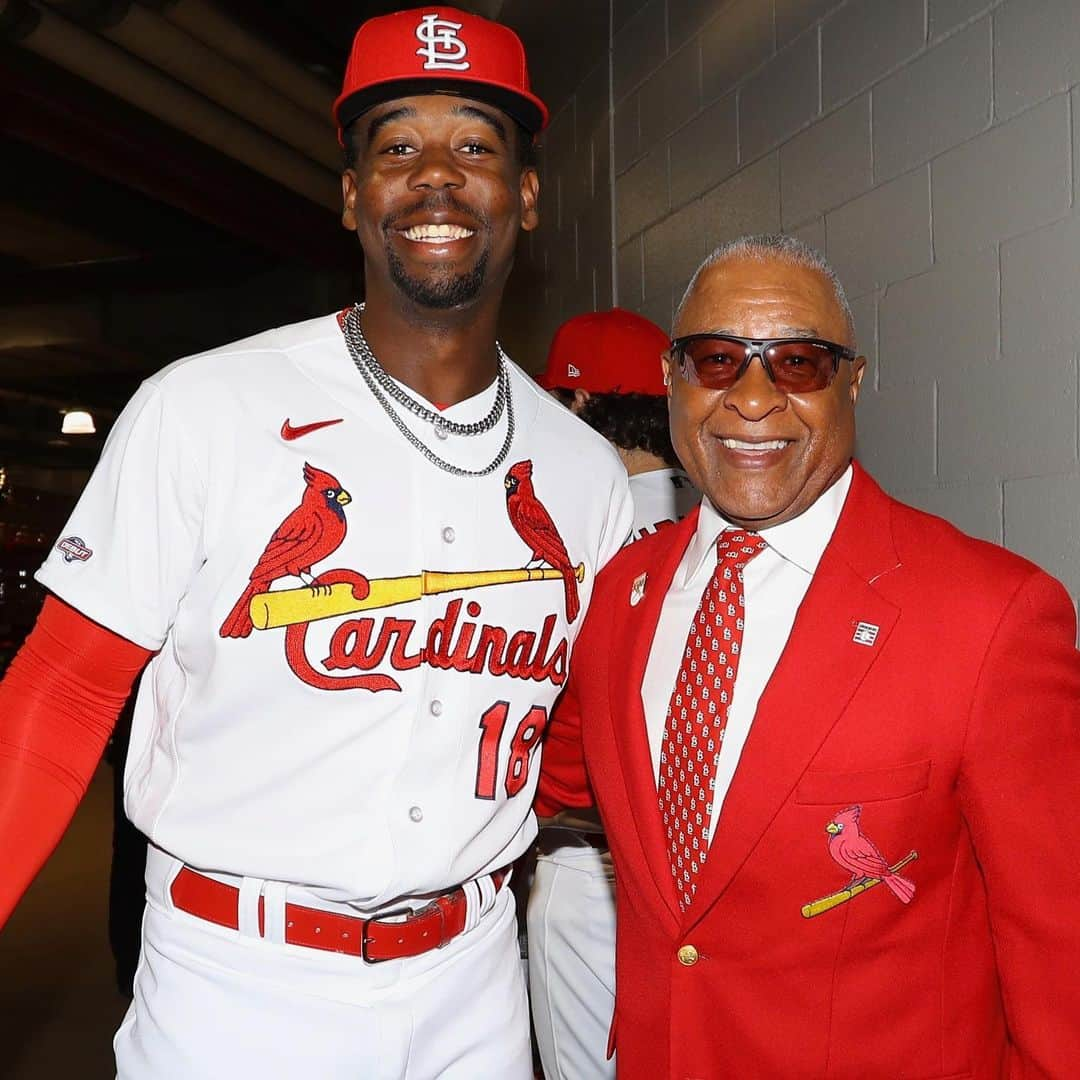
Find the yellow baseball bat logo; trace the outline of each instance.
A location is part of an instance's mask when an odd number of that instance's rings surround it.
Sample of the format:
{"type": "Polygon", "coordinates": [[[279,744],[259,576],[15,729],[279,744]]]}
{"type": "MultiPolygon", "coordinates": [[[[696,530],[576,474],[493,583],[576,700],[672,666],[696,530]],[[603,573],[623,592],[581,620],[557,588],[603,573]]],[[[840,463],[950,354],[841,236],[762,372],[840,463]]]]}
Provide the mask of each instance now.
{"type": "MultiPolygon", "coordinates": [[[[812,918],[851,900],[855,897],[881,884],[883,878],[877,877],[870,877],[850,887],[804,905],[801,909],[802,916],[807,919],[812,918]]],[[[890,873],[897,873],[910,863],[918,858],[918,852],[913,850],[909,854],[889,868],[890,873]]]]}
{"type": "MultiPolygon", "coordinates": [[[[536,569],[511,569],[454,573],[450,572],[424,571],[414,575],[369,580],[369,593],[362,599],[355,598],[351,585],[342,583],[314,588],[306,587],[260,593],[252,597],[249,610],[254,628],[262,630],[306,623],[362,611],[375,610],[410,602],[425,596],[513,583],[562,579],[562,571],[550,568],[536,569]]],[[[578,582],[584,581],[585,565],[579,562],[574,572],[578,582]]]]}

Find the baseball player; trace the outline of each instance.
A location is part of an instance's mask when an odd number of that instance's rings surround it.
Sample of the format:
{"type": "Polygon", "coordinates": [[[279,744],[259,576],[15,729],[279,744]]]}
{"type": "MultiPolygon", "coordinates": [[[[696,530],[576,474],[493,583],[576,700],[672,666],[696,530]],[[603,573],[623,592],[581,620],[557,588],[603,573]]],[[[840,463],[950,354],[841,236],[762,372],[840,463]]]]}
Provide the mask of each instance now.
{"type": "MultiPolygon", "coordinates": [[[[528,908],[529,973],[534,1027],[547,1080],[584,1080],[614,1076],[614,1062],[605,1055],[614,1002],[615,903],[611,856],[595,810],[562,810],[557,804],[544,802],[536,811],[548,816],[539,838],[539,852],[528,908]]],[[[634,313],[617,309],[574,317],[557,330],[540,383],[613,445],[629,473],[634,506],[633,540],[679,521],[701,498],[676,461],[668,429],[667,399],[660,358],[668,347],[668,338],[659,327],[634,313]]],[[[574,700],[564,695],[558,709],[576,709],[574,700]]]]}
{"type": "Polygon", "coordinates": [[[498,348],[494,328],[518,233],[537,226],[537,180],[530,148],[548,113],[529,87],[522,44],[506,27],[441,5],[371,19],[358,30],[335,113],[346,155],[343,222],[363,248],[367,303],[178,361],[146,381],[120,417],[84,494],[38,578],[53,594],[0,692],[0,833],[7,863],[0,895],[1,921],[66,825],[136,672],[150,659],[138,693],[125,786],[127,814],[149,838],[147,907],[134,1002],[114,1042],[120,1078],[325,1077],[472,1080],[532,1077],[527,1008],[506,868],[533,842],[538,747],[599,569],[626,540],[632,517],[625,473],[611,448],[533,384],[498,348]]]}

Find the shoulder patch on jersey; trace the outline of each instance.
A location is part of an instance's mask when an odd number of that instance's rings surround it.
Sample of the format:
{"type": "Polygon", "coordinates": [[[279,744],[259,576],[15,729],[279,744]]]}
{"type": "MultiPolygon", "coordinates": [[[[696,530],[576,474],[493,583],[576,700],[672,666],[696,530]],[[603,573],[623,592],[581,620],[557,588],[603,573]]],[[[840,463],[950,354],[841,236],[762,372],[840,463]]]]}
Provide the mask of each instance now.
{"type": "Polygon", "coordinates": [[[56,545],[56,549],[62,553],[65,562],[70,563],[74,561],[86,562],[94,553],[86,544],[82,538],[77,536],[71,536],[61,539],[56,545]]]}

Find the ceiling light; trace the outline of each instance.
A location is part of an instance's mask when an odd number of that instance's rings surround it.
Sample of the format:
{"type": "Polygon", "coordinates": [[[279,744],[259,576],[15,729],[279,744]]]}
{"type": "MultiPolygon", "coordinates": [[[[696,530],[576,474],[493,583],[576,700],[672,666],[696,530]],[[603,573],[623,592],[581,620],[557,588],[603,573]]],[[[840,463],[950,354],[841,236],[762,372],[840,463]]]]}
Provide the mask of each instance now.
{"type": "Polygon", "coordinates": [[[92,415],[88,411],[74,410],[65,413],[63,417],[61,433],[67,435],[83,435],[96,433],[96,429],[92,415]]]}

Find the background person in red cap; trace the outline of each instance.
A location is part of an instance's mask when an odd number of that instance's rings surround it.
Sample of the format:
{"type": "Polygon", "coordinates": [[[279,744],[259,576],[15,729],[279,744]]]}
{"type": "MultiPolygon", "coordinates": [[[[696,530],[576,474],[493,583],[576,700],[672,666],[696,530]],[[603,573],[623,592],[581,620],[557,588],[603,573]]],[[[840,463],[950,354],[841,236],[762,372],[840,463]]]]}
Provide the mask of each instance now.
{"type": "MultiPolygon", "coordinates": [[[[535,1030],[546,1077],[614,1077],[615,1063],[605,1056],[614,1003],[615,905],[613,861],[597,814],[574,800],[570,811],[551,798],[557,775],[546,778],[549,797],[537,805],[537,813],[545,816],[528,910],[530,989],[535,1030]]],[[[634,313],[618,309],[570,318],[555,334],[540,383],[613,445],[628,470],[634,505],[633,538],[641,538],[679,520],[698,503],[700,495],[678,463],[671,442],[661,356],[669,347],[668,337],[658,326],[634,313]]],[[[564,693],[555,712],[559,721],[550,732],[557,738],[567,714],[577,708],[576,699],[564,693]]],[[[558,761],[577,753],[573,743],[559,747],[558,761]]]]}
{"type": "Polygon", "coordinates": [[[530,146],[547,112],[530,90],[521,43],[509,29],[450,8],[430,7],[370,20],[358,31],[336,112],[345,153],[343,224],[360,238],[367,303],[176,362],[144,383],[119,420],[66,532],[37,576],[54,594],[0,689],[0,922],[65,829],[136,675],[149,660],[136,703],[125,787],[127,813],[150,840],[143,945],[133,1004],[115,1040],[120,1080],[208,1080],[225,1076],[517,1080],[532,1078],[527,1002],[506,868],[533,843],[537,749],[598,571],[628,536],[632,516],[625,472],[605,441],[575,420],[510,362],[495,342],[496,321],[519,230],[536,227],[538,183],[530,146]]]}
{"type": "Polygon", "coordinates": [[[666,390],[660,358],[670,344],[663,330],[645,317],[615,307],[608,311],[586,313],[567,320],[555,333],[544,370],[536,381],[612,445],[628,471],[635,510],[633,538],[638,539],[682,518],[701,498],[675,456],[669,431],[666,390]]]}

